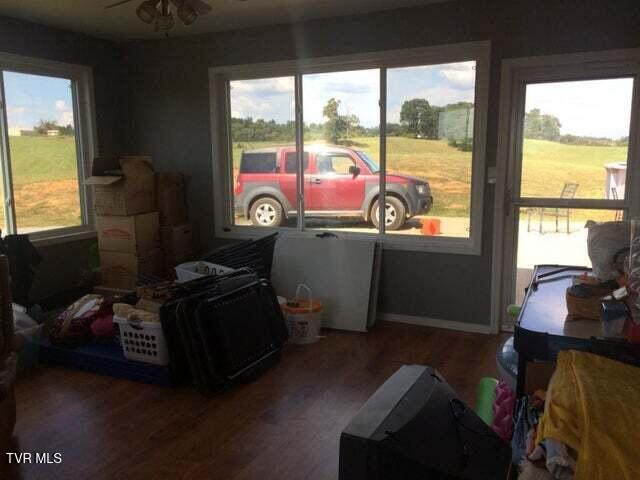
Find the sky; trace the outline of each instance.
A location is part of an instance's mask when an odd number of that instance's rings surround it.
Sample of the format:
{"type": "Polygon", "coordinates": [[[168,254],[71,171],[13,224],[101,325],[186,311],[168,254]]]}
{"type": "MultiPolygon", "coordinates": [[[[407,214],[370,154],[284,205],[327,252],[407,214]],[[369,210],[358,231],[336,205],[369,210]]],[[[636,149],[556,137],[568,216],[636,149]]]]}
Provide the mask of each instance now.
{"type": "MultiPolygon", "coordinates": [[[[611,138],[616,139],[628,135],[633,83],[631,78],[561,82],[528,85],[525,109],[529,111],[538,107],[543,113],[557,116],[561,123],[561,134],[568,134],[611,138]]],[[[413,98],[424,98],[434,105],[441,106],[462,101],[474,102],[475,62],[461,62],[432,66],[389,69],[387,80],[388,122],[399,123],[400,111],[403,102],[413,98]]],[[[341,100],[340,114],[356,114],[363,126],[372,127],[379,125],[378,99],[379,93],[379,70],[355,71],[307,75],[303,76],[304,123],[323,123],[322,109],[331,96],[341,100]]],[[[294,77],[238,81],[232,82],[231,106],[233,117],[250,117],[283,122],[294,119],[294,77]]]]}
{"type": "MultiPolygon", "coordinates": [[[[387,78],[388,90],[388,122],[398,123],[401,106],[404,101],[413,98],[426,98],[431,104],[440,106],[461,101],[474,102],[475,62],[461,62],[436,66],[389,69],[387,78]]],[[[356,115],[364,127],[374,127],[379,125],[379,71],[375,69],[354,71],[303,75],[303,110],[305,123],[323,123],[322,111],[328,100],[333,97],[341,101],[340,113],[356,115]]],[[[280,123],[294,119],[294,83],[293,76],[269,79],[238,81],[231,81],[231,108],[233,116],[239,118],[253,117],[268,120],[273,119],[280,123]]]]}
{"type": "Polygon", "coordinates": [[[631,78],[561,82],[528,85],[526,93],[526,111],[536,108],[540,109],[543,114],[550,114],[558,117],[561,123],[561,134],[570,134],[583,136],[604,137],[615,139],[629,135],[629,130],[633,82],[631,78]]]}
{"type": "Polygon", "coordinates": [[[31,129],[39,123],[40,119],[47,120],[56,120],[59,125],[65,126],[69,124],[73,125],[73,117],[71,81],[67,79],[26,74],[5,71],[4,76],[5,98],[6,96],[8,124],[9,128],[31,129]]]}

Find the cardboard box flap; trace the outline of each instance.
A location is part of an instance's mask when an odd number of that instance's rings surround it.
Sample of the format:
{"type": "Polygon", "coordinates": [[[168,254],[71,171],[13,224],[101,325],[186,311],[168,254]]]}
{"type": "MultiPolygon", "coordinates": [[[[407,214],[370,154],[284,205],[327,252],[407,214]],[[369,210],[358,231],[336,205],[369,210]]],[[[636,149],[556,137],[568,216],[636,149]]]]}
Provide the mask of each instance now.
{"type": "Polygon", "coordinates": [[[111,185],[123,180],[124,177],[120,176],[92,176],[84,180],[86,185],[111,185]]]}
{"type": "Polygon", "coordinates": [[[92,164],[91,176],[84,180],[86,185],[112,185],[126,177],[137,177],[149,175],[153,175],[153,169],[151,157],[147,156],[104,156],[95,158],[92,164]],[[121,172],[121,174],[116,174],[113,172],[121,172]]]}
{"type": "Polygon", "coordinates": [[[111,185],[123,179],[122,175],[117,175],[113,173],[121,170],[120,162],[118,156],[103,156],[94,158],[91,170],[91,176],[85,179],[85,185],[111,185]]]}
{"type": "Polygon", "coordinates": [[[124,156],[120,158],[120,166],[125,177],[136,177],[150,175],[154,174],[151,158],[147,156],[124,156]]]}

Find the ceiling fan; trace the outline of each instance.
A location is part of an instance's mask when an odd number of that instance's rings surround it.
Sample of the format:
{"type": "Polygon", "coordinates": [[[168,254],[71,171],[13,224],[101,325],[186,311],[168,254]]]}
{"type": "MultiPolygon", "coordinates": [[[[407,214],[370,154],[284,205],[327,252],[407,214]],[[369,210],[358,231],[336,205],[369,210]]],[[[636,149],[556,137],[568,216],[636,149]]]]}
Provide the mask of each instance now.
{"type": "MultiPolygon", "coordinates": [[[[202,0],[143,0],[136,9],[136,14],[141,21],[148,24],[154,24],[155,31],[167,33],[174,27],[174,18],[171,11],[173,6],[177,17],[181,20],[184,25],[190,25],[194,23],[198,17],[210,13],[212,9],[211,5],[202,0]]],[[[106,6],[105,9],[117,7],[135,0],[121,0],[106,6]]]]}

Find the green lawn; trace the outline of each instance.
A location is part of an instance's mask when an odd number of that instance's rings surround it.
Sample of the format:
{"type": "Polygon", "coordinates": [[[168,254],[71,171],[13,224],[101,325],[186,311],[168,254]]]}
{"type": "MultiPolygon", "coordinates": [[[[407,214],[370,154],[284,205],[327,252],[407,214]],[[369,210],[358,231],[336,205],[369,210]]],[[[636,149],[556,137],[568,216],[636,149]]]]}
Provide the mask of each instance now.
{"type": "Polygon", "coordinates": [[[626,161],[627,155],[627,147],[617,146],[613,147],[569,145],[541,140],[525,140],[523,152],[523,171],[522,192],[523,196],[540,197],[544,196],[551,197],[559,196],[566,181],[579,184],[576,194],[576,198],[605,198],[605,173],[604,164],[614,162],[626,161]]]}
{"type": "MultiPolygon", "coordinates": [[[[77,225],[80,217],[78,198],[75,144],[73,137],[10,137],[14,186],[19,227],[77,225]]],[[[579,183],[577,198],[603,198],[605,176],[604,163],[626,160],[626,147],[596,147],[568,145],[539,140],[525,140],[523,168],[523,194],[536,197],[558,195],[566,181],[579,183]]],[[[388,146],[387,162],[389,173],[403,173],[429,180],[435,200],[433,216],[468,216],[471,172],[471,154],[449,146],[446,141],[390,137],[387,142],[388,146]]],[[[354,148],[363,150],[374,159],[379,159],[379,140],[373,137],[353,138],[354,148]]],[[[283,142],[243,142],[233,147],[234,170],[237,171],[242,150],[280,144],[283,142]]],[[[576,210],[573,217],[582,218],[576,210]]],[[[607,213],[602,219],[609,218],[607,213]]]]}
{"type": "Polygon", "coordinates": [[[66,136],[51,137],[39,136],[35,137],[22,136],[18,137],[10,137],[10,145],[12,161],[12,171],[14,186],[29,184],[36,182],[71,179],[77,178],[76,146],[74,137],[66,136]]]}
{"type": "Polygon", "coordinates": [[[38,227],[42,228],[51,227],[72,226],[80,224],[80,209],[78,189],[75,137],[66,136],[50,137],[41,136],[33,137],[26,136],[15,137],[9,137],[17,225],[19,229],[38,227]]]}

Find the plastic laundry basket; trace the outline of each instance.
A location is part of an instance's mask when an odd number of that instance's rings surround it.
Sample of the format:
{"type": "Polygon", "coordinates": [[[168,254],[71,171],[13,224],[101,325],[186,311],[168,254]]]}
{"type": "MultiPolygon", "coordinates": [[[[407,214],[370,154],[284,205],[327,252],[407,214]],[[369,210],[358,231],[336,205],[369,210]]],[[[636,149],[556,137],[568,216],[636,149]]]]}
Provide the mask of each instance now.
{"type": "Polygon", "coordinates": [[[282,308],[289,331],[289,339],[292,343],[303,344],[313,343],[317,341],[321,325],[323,307],[321,302],[313,299],[311,288],[301,283],[297,288],[295,300],[286,303],[282,308]],[[301,290],[305,290],[307,294],[307,300],[301,300],[301,290]]]}
{"type": "Polygon", "coordinates": [[[161,323],[141,321],[114,316],[113,321],[119,325],[121,342],[124,354],[127,359],[160,365],[167,365],[169,362],[168,350],[161,323]]]}
{"type": "Polygon", "coordinates": [[[193,261],[180,264],[175,269],[178,283],[188,282],[189,281],[206,276],[213,275],[219,275],[231,272],[234,270],[233,269],[225,266],[203,261],[193,261]]]}

